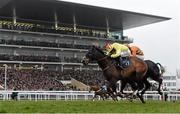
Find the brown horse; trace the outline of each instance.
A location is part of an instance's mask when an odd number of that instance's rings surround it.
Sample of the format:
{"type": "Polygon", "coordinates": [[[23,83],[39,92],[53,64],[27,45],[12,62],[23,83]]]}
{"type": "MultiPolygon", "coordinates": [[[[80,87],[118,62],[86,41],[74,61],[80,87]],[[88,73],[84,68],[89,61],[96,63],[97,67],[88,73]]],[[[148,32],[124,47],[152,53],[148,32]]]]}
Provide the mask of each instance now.
{"type": "MultiPolygon", "coordinates": [[[[128,68],[122,69],[121,68],[117,69],[117,67],[113,64],[112,63],[112,59],[104,54],[104,52],[100,49],[94,46],[88,51],[88,52],[82,62],[83,62],[84,65],[86,65],[91,61],[96,61],[102,70],[105,77],[107,81],[109,81],[111,89],[112,87],[113,92],[116,92],[116,82],[119,80],[128,80],[128,83],[135,89],[133,90],[137,90],[143,85],[142,80],[145,75],[147,71],[147,66],[145,62],[135,57],[130,57],[130,63],[131,63],[128,68]]],[[[137,93],[138,96],[143,103],[145,103],[143,97],[138,94],[140,93],[137,93]]]]}
{"type": "Polygon", "coordinates": [[[93,100],[99,95],[103,100],[107,99],[109,96],[115,101],[117,101],[117,99],[116,95],[113,94],[112,88],[108,87],[107,86],[107,91],[106,92],[102,91],[100,86],[98,85],[92,85],[94,86],[89,86],[90,88],[89,87],[89,92],[94,91],[95,92],[94,95],[93,100]]]}
{"type": "Polygon", "coordinates": [[[106,97],[106,93],[102,91],[100,91],[101,89],[99,85],[92,85],[94,86],[89,86],[90,88],[89,89],[89,93],[92,91],[94,91],[94,95],[92,100],[94,101],[94,99],[98,96],[100,96],[104,101],[106,97]]]}

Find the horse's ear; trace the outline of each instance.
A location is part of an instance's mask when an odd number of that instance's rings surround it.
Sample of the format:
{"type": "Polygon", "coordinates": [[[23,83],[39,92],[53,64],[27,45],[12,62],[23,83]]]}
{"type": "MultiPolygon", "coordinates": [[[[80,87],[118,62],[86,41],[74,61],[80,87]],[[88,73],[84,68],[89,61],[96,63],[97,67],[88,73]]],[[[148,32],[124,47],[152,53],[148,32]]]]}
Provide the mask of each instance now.
{"type": "Polygon", "coordinates": [[[95,45],[92,45],[92,48],[95,48],[95,45]]]}
{"type": "Polygon", "coordinates": [[[94,45],[91,47],[96,49],[97,47],[98,46],[94,45]]]}

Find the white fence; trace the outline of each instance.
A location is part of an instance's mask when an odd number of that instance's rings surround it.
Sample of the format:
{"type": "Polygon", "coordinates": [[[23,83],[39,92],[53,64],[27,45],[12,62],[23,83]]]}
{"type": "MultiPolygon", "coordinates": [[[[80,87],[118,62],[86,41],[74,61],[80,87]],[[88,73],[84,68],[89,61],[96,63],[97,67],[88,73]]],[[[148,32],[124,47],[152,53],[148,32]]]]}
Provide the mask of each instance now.
{"type": "MultiPolygon", "coordinates": [[[[93,92],[89,93],[88,91],[0,91],[0,100],[11,100],[11,96],[12,92],[18,92],[18,94],[17,99],[20,100],[88,100],[93,98],[94,94],[93,92]]],[[[162,100],[163,98],[155,91],[148,91],[144,96],[145,100],[162,100]]],[[[173,100],[180,100],[180,91],[174,91],[172,92],[167,92],[167,99],[168,101],[173,100]]],[[[164,93],[163,97],[165,95],[164,93]]],[[[118,98],[121,99],[123,98],[118,98]]],[[[99,97],[98,99],[100,99],[99,97]]]]}
{"type": "MultiPolygon", "coordinates": [[[[13,92],[18,92],[18,96],[17,99],[20,100],[81,100],[79,99],[87,100],[92,98],[94,94],[95,93],[90,93],[87,91],[15,91],[13,92]]],[[[13,91],[0,91],[0,99],[3,100],[9,100],[11,99],[11,95],[13,91]]]]}

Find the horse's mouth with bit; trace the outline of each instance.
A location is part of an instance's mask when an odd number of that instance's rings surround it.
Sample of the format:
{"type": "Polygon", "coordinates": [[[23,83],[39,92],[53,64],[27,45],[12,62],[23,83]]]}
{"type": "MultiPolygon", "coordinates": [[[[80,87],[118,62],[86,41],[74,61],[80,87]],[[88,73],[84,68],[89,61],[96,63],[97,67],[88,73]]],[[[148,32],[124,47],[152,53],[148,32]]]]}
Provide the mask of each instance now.
{"type": "Polygon", "coordinates": [[[88,64],[90,60],[88,58],[84,58],[82,61],[83,65],[88,65],[88,64]]]}

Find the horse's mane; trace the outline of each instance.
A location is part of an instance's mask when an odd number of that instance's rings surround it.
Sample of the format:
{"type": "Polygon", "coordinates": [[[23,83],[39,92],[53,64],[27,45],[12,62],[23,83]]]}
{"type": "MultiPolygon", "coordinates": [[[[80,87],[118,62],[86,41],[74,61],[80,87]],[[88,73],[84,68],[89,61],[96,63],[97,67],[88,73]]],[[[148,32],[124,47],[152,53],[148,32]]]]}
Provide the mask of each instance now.
{"type": "Polygon", "coordinates": [[[109,56],[106,55],[105,52],[102,51],[104,50],[96,46],[93,46],[93,48],[94,48],[103,55],[107,57],[107,59],[110,59],[108,60],[113,61],[113,59],[109,56]]]}
{"type": "Polygon", "coordinates": [[[94,46],[92,47],[94,48],[99,52],[104,55],[106,54],[101,50],[103,49],[98,48],[100,47],[94,46]]]}

